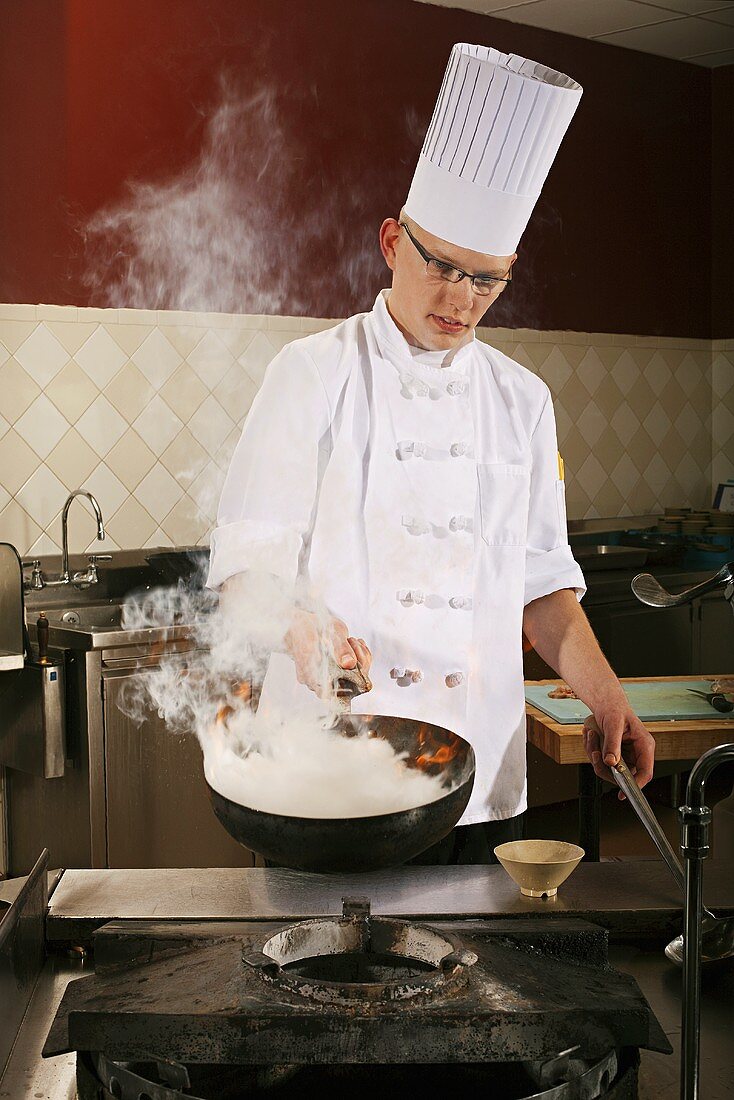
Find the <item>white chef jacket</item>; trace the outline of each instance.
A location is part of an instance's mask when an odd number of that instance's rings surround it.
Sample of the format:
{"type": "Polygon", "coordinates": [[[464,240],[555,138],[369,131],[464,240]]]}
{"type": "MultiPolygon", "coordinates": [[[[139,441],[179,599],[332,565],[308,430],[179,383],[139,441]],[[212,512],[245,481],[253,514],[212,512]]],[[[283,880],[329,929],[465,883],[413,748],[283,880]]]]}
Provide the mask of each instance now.
{"type": "MultiPolygon", "coordinates": [[[[215,588],[236,573],[261,569],[293,582],[302,577],[354,636],[365,638],[373,653],[372,692],[353,700],[352,712],[385,714],[433,722],[467,738],[477,755],[473,795],[460,824],[509,818],[526,809],[525,722],[522,652],[522,614],[526,603],[564,587],[585,592],[584,578],[567,545],[564,482],[559,480],[555,423],[549,389],[539,378],[497,350],[475,339],[454,353],[422,351],[409,345],[391,318],[383,290],[370,313],[353,316],[331,329],[290,343],[272,361],[250,411],[228,473],[211,542],[209,586],[215,588]]],[[[287,712],[319,707],[315,695],[297,682],[291,658],[272,656],[260,703],[287,712]]]]}

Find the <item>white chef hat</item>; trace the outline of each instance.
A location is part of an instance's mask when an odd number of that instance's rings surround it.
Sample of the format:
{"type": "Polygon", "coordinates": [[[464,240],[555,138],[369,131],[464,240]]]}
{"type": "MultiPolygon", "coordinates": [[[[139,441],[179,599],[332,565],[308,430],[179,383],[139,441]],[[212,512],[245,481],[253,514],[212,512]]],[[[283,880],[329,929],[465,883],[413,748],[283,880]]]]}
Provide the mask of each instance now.
{"type": "Polygon", "coordinates": [[[405,213],[428,232],[462,248],[493,255],[510,255],[515,251],[562,140],[580,100],[583,88],[571,78],[533,61],[484,46],[459,43],[453,46],[445,76],[405,205],[405,213]]]}

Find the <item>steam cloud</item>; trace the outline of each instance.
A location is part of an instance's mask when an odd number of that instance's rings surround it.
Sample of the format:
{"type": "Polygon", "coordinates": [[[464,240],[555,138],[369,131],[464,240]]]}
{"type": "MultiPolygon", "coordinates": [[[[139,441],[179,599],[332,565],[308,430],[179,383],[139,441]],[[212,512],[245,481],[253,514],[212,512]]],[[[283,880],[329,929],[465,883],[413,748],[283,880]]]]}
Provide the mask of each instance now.
{"type": "Polygon", "coordinates": [[[329,167],[329,178],[303,179],[303,166],[309,162],[304,141],[286,126],[275,90],[266,87],[245,98],[223,76],[220,101],[207,123],[198,160],[164,183],[130,182],[128,200],[98,212],[84,228],[87,268],[85,279],[95,304],[112,307],[324,316],[323,302],[332,300],[335,285],[344,289],[355,302],[365,303],[374,295],[383,266],[376,239],[377,226],[365,228],[361,210],[380,182],[365,173],[358,179],[344,177],[343,166],[329,167]],[[294,210],[294,196],[299,195],[298,211],[294,210]]]}
{"type": "MultiPolygon", "coordinates": [[[[377,227],[363,216],[366,204],[382,187],[384,170],[378,158],[368,157],[357,180],[341,166],[329,167],[329,178],[303,179],[303,165],[310,162],[303,141],[288,128],[275,91],[265,87],[245,98],[222,78],[220,101],[207,123],[197,162],[162,183],[130,182],[126,201],[97,213],[85,228],[88,285],[96,305],[232,313],[324,315],[323,301],[331,301],[336,284],[355,302],[367,304],[380,284],[383,264],[376,241],[377,227]],[[295,214],[293,195],[303,198],[295,214]]],[[[307,817],[369,816],[424,805],[447,794],[439,778],[407,767],[386,742],[365,734],[345,739],[334,730],[335,715],[326,702],[320,717],[253,711],[238,691],[242,681],[262,682],[270,652],[281,650],[297,595],[254,583],[232,605],[197,585],[180,584],[176,589],[158,589],[126,602],[122,625],[128,629],[157,628],[166,639],[158,666],[130,680],[120,707],[141,725],[152,707],[174,733],[195,730],[203,749],[206,779],[227,798],[265,811],[307,817]],[[175,626],[184,623],[190,641],[182,644],[175,626]]],[[[408,143],[420,146],[415,116],[404,118],[408,143]]],[[[330,616],[325,606],[310,602],[323,628],[330,616]]],[[[201,513],[213,518],[212,500],[197,498],[201,513]]],[[[322,680],[326,680],[328,653],[320,652],[322,680]]],[[[221,486],[210,485],[212,499],[221,486]]]]}
{"type": "MultiPolygon", "coordinates": [[[[262,681],[271,651],[282,649],[295,598],[271,581],[253,576],[250,583],[238,590],[236,600],[218,603],[215,594],[191,585],[155,589],[138,598],[130,596],[123,607],[123,628],[134,630],[163,628],[165,639],[159,667],[142,672],[127,683],[120,708],[140,725],[152,707],[173,732],[196,731],[203,751],[205,776],[212,787],[232,801],[271,813],[310,818],[361,817],[394,812],[430,803],[448,793],[439,778],[408,767],[385,740],[370,737],[367,731],[346,739],[335,727],[336,710],[326,699],[321,715],[253,710],[240,685],[262,681]],[[181,639],[171,625],[186,623],[186,640],[181,639]]],[[[330,617],[326,608],[311,600],[309,608],[325,632],[330,617]]],[[[329,653],[325,645],[320,652],[320,680],[327,682],[329,653]]]]}

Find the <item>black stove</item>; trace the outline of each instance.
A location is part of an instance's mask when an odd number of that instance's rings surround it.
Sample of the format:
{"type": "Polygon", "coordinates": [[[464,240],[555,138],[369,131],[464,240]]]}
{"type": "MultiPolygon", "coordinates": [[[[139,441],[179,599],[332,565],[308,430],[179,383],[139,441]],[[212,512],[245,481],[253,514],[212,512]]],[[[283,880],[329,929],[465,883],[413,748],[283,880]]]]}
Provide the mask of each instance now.
{"type": "Polygon", "coordinates": [[[69,984],[45,1047],[46,1056],[76,1050],[80,1097],[167,1100],[183,1096],[211,1100],[302,1096],[305,1090],[352,1100],[418,1089],[422,1100],[481,1088],[487,1096],[510,1100],[531,1097],[558,1100],[636,1097],[639,1048],[668,1052],[672,1049],[633,978],[608,966],[606,929],[576,918],[433,921],[429,924],[373,916],[367,897],[344,897],[342,915],[292,923],[261,921],[109,921],[94,936],[95,973],[69,984]]]}

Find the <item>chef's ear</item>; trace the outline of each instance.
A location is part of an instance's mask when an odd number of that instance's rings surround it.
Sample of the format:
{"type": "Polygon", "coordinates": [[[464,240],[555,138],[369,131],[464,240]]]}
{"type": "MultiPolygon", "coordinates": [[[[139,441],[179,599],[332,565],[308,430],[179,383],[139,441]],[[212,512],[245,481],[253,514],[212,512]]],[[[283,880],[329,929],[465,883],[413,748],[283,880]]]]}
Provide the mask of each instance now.
{"type": "Polygon", "coordinates": [[[381,225],[379,237],[381,250],[384,257],[389,268],[394,271],[396,266],[396,247],[401,232],[399,224],[397,220],[393,218],[388,218],[381,225]]]}

